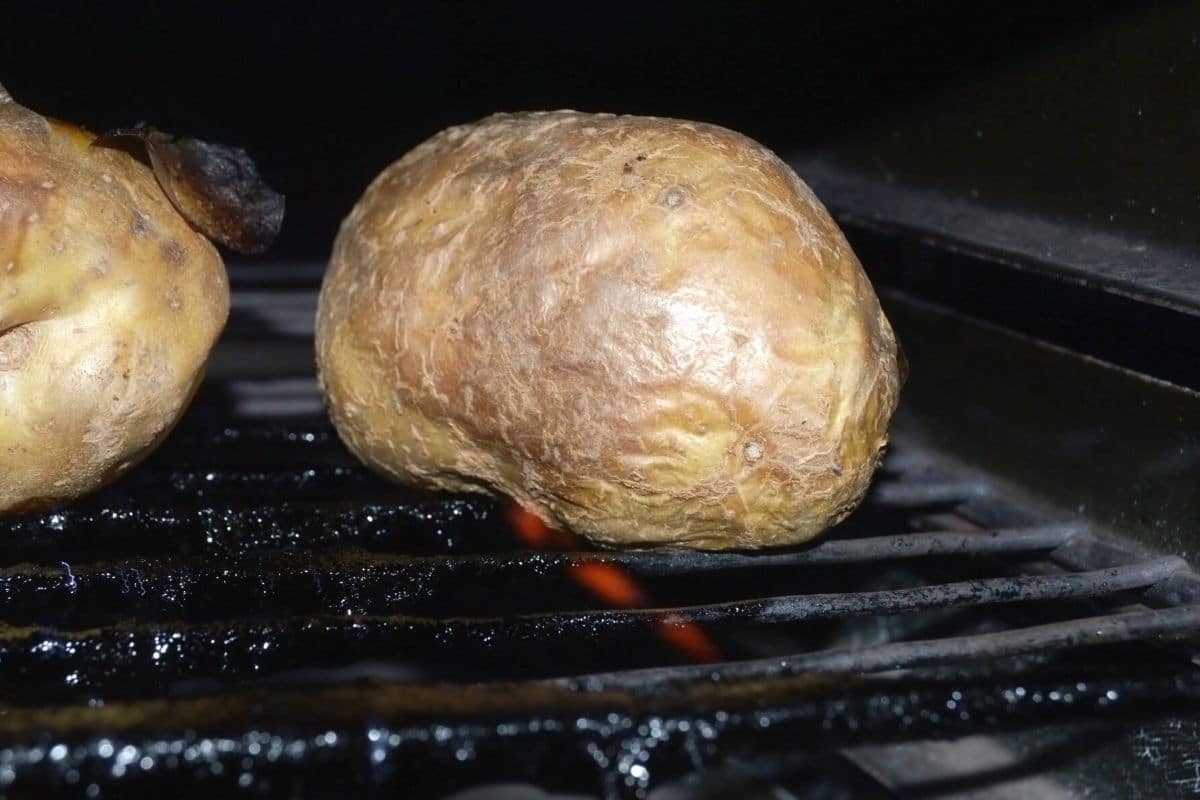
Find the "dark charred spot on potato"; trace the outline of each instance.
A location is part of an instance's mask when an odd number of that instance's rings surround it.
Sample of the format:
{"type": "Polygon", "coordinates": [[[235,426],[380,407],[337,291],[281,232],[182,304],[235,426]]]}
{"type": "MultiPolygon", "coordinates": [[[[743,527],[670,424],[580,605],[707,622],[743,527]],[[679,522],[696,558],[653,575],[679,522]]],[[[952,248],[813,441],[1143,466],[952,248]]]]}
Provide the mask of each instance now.
{"type": "Polygon", "coordinates": [[[646,160],[647,158],[646,154],[642,153],[641,153],[637,155],[636,160],[640,162],[646,160]]]}
{"type": "Polygon", "coordinates": [[[140,147],[147,156],[161,188],[176,208],[193,227],[210,239],[243,253],[258,253],[266,249],[279,233],[284,213],[284,197],[270,188],[261,177],[256,167],[244,150],[190,139],[179,139],[160,131],[144,127],[116,130],[97,138],[92,146],[110,147],[129,152],[140,147]]]}
{"type": "Polygon", "coordinates": [[[674,209],[679,207],[684,204],[686,196],[685,192],[680,186],[671,186],[663,192],[661,203],[669,208],[674,209]]]}
{"type": "Polygon", "coordinates": [[[173,239],[169,239],[159,247],[159,254],[162,260],[170,266],[178,268],[182,267],[186,264],[188,256],[187,250],[177,241],[173,239]]]}
{"type": "Polygon", "coordinates": [[[21,324],[0,332],[0,372],[10,371],[20,369],[36,349],[37,340],[36,331],[31,324],[21,324]]]}
{"type": "Polygon", "coordinates": [[[629,162],[625,162],[623,166],[623,174],[628,175],[633,173],[633,165],[629,162]]]}

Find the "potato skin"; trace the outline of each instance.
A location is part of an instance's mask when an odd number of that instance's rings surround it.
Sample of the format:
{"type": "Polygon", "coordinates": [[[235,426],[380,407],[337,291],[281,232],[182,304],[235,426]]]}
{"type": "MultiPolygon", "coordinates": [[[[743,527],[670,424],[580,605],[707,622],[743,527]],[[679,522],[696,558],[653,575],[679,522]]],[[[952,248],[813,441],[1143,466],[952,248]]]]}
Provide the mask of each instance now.
{"type": "Polygon", "coordinates": [[[150,169],[123,151],[90,146],[94,137],[83,130],[51,121],[0,96],[0,514],[38,508],[77,497],[110,482],[150,452],[175,424],[198,386],[210,350],[225,323],[229,306],[228,278],[216,249],[181,217],[164,194],[150,169]]]}
{"type": "Polygon", "coordinates": [[[345,442],[366,464],[404,483],[445,489],[506,493],[546,521],[607,545],[755,548],[806,541],[844,517],[859,503],[881,456],[900,384],[895,337],[852,250],[817,198],[776,155],[744,136],[716,126],[670,119],[550,112],[495,115],[475,124],[445,129],[380,174],[341,226],[320,297],[317,326],[317,360],[332,419],[345,442]]]}

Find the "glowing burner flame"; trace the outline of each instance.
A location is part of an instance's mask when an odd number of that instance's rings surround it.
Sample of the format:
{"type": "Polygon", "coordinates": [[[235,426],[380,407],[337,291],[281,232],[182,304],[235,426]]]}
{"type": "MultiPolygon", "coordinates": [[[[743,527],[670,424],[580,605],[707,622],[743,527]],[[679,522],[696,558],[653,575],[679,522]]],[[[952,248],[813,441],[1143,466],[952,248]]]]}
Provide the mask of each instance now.
{"type": "Polygon", "coordinates": [[[576,550],[587,546],[585,540],[577,535],[551,528],[534,514],[515,503],[509,503],[506,510],[509,522],[519,539],[526,545],[534,549],[576,550]]]}
{"type": "MultiPolygon", "coordinates": [[[[584,562],[568,565],[568,572],[574,581],[613,608],[643,608],[652,605],[649,594],[628,571],[616,565],[599,561],[584,562]]],[[[710,663],[722,660],[720,651],[704,629],[695,623],[664,613],[654,618],[653,625],[660,638],[696,663],[710,663]]],[[[535,549],[575,550],[586,546],[585,541],[577,535],[551,528],[535,515],[514,502],[507,507],[508,520],[519,539],[526,545],[535,549]]]]}

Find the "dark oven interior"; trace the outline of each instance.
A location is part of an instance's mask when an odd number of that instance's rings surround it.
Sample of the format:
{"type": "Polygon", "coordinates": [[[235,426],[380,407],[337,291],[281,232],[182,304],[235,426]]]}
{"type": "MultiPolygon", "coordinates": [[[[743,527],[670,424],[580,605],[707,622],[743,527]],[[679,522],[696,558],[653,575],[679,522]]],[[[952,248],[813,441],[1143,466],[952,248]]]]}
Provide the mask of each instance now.
{"type": "MultiPolygon", "coordinates": [[[[647,11],[642,32],[598,21],[633,56],[606,59],[589,32],[557,56],[592,74],[608,64],[618,77],[582,86],[558,72],[521,94],[495,64],[544,40],[550,21],[530,11],[515,41],[488,38],[494,11],[421,11],[403,19],[348,11],[328,42],[315,34],[325,17],[276,24],[247,11],[233,41],[248,63],[217,63],[232,108],[313,126],[311,136],[284,137],[264,123],[220,131],[268,153],[264,171],[281,178],[296,213],[279,250],[264,261],[231,263],[234,313],[191,410],[161,449],[117,485],[71,508],[0,521],[0,797],[263,796],[545,797],[1102,798],[1185,796],[1200,791],[1197,544],[1200,525],[1200,280],[1194,255],[1195,185],[1172,147],[1196,81],[1181,76],[1197,57],[1175,38],[1198,18],[1185,10],[1015,13],[1010,26],[988,8],[995,45],[968,21],[925,35],[925,17],[885,14],[856,28],[831,4],[818,5],[823,27],[801,28],[796,17],[711,10],[712,21],[679,23],[697,45],[692,62],[640,46],[675,24],[666,12],[647,11]],[[311,356],[316,295],[335,222],[376,169],[439,126],[500,108],[582,104],[713,119],[758,135],[790,159],[838,219],[867,270],[907,352],[911,373],[885,462],[862,509],[812,546],[756,554],[594,550],[502,502],[401,489],[366,472],[340,444],[324,413],[311,356]],[[406,78],[439,44],[415,45],[402,70],[385,71],[380,41],[391,22],[409,32],[451,26],[464,38],[462,75],[491,76],[444,100],[452,77],[412,88],[406,78]],[[344,124],[376,101],[335,53],[426,104],[411,120],[379,108],[354,140],[344,124]],[[1061,144],[1102,85],[1105,101],[1145,122],[1096,123],[1069,159],[1061,144]],[[839,75],[828,29],[866,36],[871,67],[839,75]],[[1101,81],[1115,51],[1162,83],[1101,81]],[[922,46],[889,78],[885,44],[897,29],[922,46]],[[820,96],[826,84],[867,99],[826,99],[826,129],[793,96],[820,96]],[[330,117],[313,120],[296,104],[315,87],[332,100],[330,117]],[[285,81],[288,41],[315,47],[285,81]],[[627,88],[657,69],[681,89],[627,88]],[[805,79],[799,41],[825,66],[805,79]],[[1028,103],[1028,114],[1007,115],[996,97],[1028,103]],[[1110,161],[1129,145],[1145,155],[1133,165],[1110,161]],[[749,43],[723,51],[723,27],[749,43]],[[1021,42],[1022,58],[1004,61],[1005,43],[1021,42]],[[770,98],[785,110],[754,114],[770,98]]],[[[165,96],[169,73],[129,100],[96,93],[93,119],[165,96]]],[[[524,81],[555,60],[543,53],[510,63],[524,81]]],[[[182,16],[199,31],[178,45],[190,54],[217,23],[182,16]]],[[[179,128],[204,126],[187,104],[167,105],[179,128]]],[[[6,87],[35,100],[39,82],[4,73],[6,87]]]]}

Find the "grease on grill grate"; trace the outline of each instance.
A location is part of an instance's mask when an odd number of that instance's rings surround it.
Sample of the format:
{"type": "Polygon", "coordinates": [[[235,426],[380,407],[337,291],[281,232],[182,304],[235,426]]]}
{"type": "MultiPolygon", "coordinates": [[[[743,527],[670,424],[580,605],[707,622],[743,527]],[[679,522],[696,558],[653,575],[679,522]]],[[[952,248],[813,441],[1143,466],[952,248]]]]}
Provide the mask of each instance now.
{"type": "Polygon", "coordinates": [[[867,506],[833,536],[807,548],[758,555],[657,552],[530,551],[497,505],[479,498],[434,496],[386,485],[350,461],[324,422],[243,421],[226,428],[193,417],[165,447],[121,485],[77,508],[3,523],[0,646],[0,732],[0,791],[15,797],[55,786],[95,797],[115,787],[206,794],[223,785],[270,795],[336,796],[348,783],[436,794],[483,777],[521,777],[573,788],[590,781],[608,795],[640,796],[654,778],[748,749],[798,741],[841,742],[947,733],[1038,719],[1145,710],[1196,700],[1200,688],[1189,672],[1142,668],[1134,681],[1119,672],[1149,640],[1178,638],[1200,629],[1191,572],[1176,558],[1141,559],[1096,539],[1078,522],[1026,524],[981,530],[947,511],[981,500],[1000,508],[984,483],[940,473],[913,451],[890,459],[867,506]],[[607,609],[581,570],[621,582],[607,609]],[[1086,647],[1104,654],[1075,669],[1086,647]]]}

